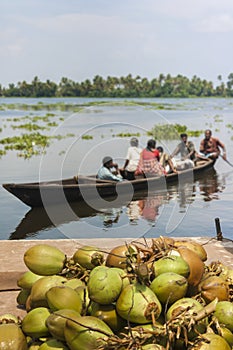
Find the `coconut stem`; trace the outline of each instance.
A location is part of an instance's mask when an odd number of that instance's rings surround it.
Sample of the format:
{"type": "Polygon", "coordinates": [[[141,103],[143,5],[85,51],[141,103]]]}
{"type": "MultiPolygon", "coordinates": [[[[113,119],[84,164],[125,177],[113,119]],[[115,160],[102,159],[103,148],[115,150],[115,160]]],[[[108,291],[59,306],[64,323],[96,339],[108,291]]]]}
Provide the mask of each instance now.
{"type": "Polygon", "coordinates": [[[218,301],[218,298],[215,298],[212,302],[205,306],[202,310],[198,312],[198,314],[194,316],[194,318],[195,322],[199,321],[204,318],[208,316],[213,312],[215,311],[218,301]]]}

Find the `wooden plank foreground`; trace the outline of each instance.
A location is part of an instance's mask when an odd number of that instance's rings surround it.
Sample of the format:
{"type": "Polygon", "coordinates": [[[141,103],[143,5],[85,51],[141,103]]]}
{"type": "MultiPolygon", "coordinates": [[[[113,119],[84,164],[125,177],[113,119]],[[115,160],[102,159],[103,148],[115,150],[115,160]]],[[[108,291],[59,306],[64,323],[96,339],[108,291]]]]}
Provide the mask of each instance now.
{"type": "MultiPolygon", "coordinates": [[[[12,313],[22,318],[25,314],[25,311],[17,308],[16,298],[19,292],[19,288],[17,286],[17,280],[21,274],[28,270],[24,263],[23,258],[25,251],[30,247],[39,244],[49,244],[55,246],[64,252],[70,258],[78,248],[84,245],[93,245],[98,247],[107,252],[114,247],[133,240],[129,238],[119,239],[103,238],[105,239],[76,239],[54,240],[24,240],[4,241],[0,241],[0,291],[1,295],[0,302],[0,314],[7,313],[12,313]]],[[[220,241],[206,237],[202,237],[188,238],[183,237],[174,239],[182,239],[193,240],[201,244],[203,244],[208,256],[207,264],[213,261],[220,261],[233,269],[233,242],[229,240],[224,239],[220,241]]],[[[150,244],[150,240],[148,238],[148,244],[150,244]]]]}

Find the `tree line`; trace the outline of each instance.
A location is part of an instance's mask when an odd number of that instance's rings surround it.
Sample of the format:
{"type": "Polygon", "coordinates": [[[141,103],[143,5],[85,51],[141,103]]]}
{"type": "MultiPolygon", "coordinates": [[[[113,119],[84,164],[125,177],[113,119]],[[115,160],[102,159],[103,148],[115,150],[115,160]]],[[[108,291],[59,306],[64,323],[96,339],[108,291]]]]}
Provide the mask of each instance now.
{"type": "Polygon", "coordinates": [[[0,83],[0,97],[75,97],[124,98],[130,98],[145,97],[149,98],[158,97],[210,97],[214,96],[223,97],[233,97],[233,73],[229,73],[227,83],[223,82],[221,74],[217,77],[218,83],[215,88],[213,82],[200,78],[195,75],[190,79],[185,76],[181,75],[174,76],[161,74],[157,77],[150,80],[144,77],[138,75],[134,77],[130,74],[124,77],[115,77],[109,76],[105,79],[99,75],[95,76],[92,81],[88,79],[81,82],[76,82],[63,76],[58,84],[50,80],[43,82],[36,76],[30,83],[23,81],[16,84],[10,83],[7,87],[3,87],[0,83]]]}

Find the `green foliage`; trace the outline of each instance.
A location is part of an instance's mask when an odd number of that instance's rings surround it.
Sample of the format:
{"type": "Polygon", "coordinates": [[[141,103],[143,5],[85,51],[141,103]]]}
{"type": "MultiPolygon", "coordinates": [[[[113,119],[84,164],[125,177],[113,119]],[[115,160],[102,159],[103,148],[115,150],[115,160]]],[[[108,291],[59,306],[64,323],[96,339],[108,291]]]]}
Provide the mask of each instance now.
{"type": "Polygon", "coordinates": [[[204,133],[204,130],[190,130],[186,133],[190,136],[193,137],[198,137],[204,133]]]}
{"type": "Polygon", "coordinates": [[[0,158],[7,153],[6,152],[5,150],[0,150],[0,158]]]}
{"type": "MultiPolygon", "coordinates": [[[[227,82],[219,81],[219,85],[214,87],[213,82],[200,78],[195,75],[190,79],[180,74],[176,76],[166,75],[161,74],[149,80],[145,77],[138,76],[134,77],[130,74],[120,77],[113,77],[109,76],[105,79],[97,74],[92,81],[88,79],[81,82],[76,82],[65,77],[57,84],[49,80],[44,82],[40,81],[38,77],[34,78],[31,83],[25,81],[16,83],[17,85],[11,83],[6,87],[1,87],[0,96],[9,97],[86,97],[129,98],[135,98],[146,97],[150,98],[159,97],[172,97],[176,98],[197,97],[208,97],[212,96],[225,97],[233,97],[233,73],[230,73],[227,82]]],[[[66,105],[61,103],[60,110],[66,111],[66,105]]],[[[165,106],[161,105],[157,108],[162,110],[165,106]]],[[[35,106],[35,110],[39,110],[39,106],[35,106]]],[[[4,106],[0,106],[1,110],[4,110],[4,106]]],[[[79,107],[75,110],[79,113],[79,107]]]]}
{"type": "Polygon", "coordinates": [[[59,125],[55,122],[49,122],[47,125],[50,127],[56,127],[59,125]]]}
{"type": "Polygon", "coordinates": [[[127,132],[129,133],[119,133],[115,135],[112,136],[120,137],[124,138],[125,137],[131,137],[135,136],[136,137],[140,137],[140,133],[131,133],[127,132]]]}
{"type": "Polygon", "coordinates": [[[174,140],[179,139],[179,135],[182,133],[187,133],[188,136],[197,137],[203,133],[203,130],[187,130],[187,126],[178,124],[157,124],[151,130],[147,132],[147,135],[152,137],[157,140],[174,140]]]}
{"type": "Polygon", "coordinates": [[[9,150],[13,150],[20,151],[17,153],[19,157],[29,158],[33,155],[37,155],[42,153],[43,149],[49,145],[49,141],[50,137],[41,134],[37,132],[37,133],[28,134],[24,134],[20,136],[16,136],[4,138],[5,139],[0,140],[0,143],[4,145],[4,149],[5,151],[9,150]]]}
{"type": "Polygon", "coordinates": [[[0,152],[0,156],[6,155],[6,151],[17,151],[17,155],[20,157],[29,158],[35,155],[39,155],[46,151],[45,150],[50,144],[51,140],[55,139],[60,140],[68,137],[75,136],[72,134],[68,134],[64,136],[59,135],[51,136],[43,135],[38,132],[34,133],[20,135],[20,136],[7,137],[0,140],[0,144],[4,145],[4,150],[0,152]]]}
{"type": "Polygon", "coordinates": [[[81,139],[82,138],[84,140],[89,140],[93,139],[93,136],[91,135],[82,135],[81,139]]]}
{"type": "Polygon", "coordinates": [[[159,140],[174,140],[178,138],[179,138],[179,133],[184,132],[186,132],[187,127],[182,125],[176,124],[158,124],[153,127],[151,131],[148,131],[148,136],[152,136],[154,139],[159,140]]]}
{"type": "Polygon", "coordinates": [[[29,131],[44,130],[46,129],[46,127],[40,126],[36,124],[27,123],[29,124],[16,125],[12,125],[12,128],[15,129],[25,129],[29,131]]]}
{"type": "Polygon", "coordinates": [[[219,122],[223,122],[223,119],[220,117],[222,116],[216,115],[214,117],[214,122],[217,122],[215,123],[219,122]]]}
{"type": "Polygon", "coordinates": [[[227,124],[226,127],[232,130],[233,130],[233,125],[231,124],[227,124]]]}

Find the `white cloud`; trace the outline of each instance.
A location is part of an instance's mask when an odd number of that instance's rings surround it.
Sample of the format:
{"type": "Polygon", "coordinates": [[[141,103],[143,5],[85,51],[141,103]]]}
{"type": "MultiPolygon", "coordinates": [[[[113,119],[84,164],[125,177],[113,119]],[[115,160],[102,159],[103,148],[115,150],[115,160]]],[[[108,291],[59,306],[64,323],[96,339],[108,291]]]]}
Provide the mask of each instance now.
{"type": "Polygon", "coordinates": [[[226,14],[233,10],[233,0],[204,0],[206,1],[200,0],[165,0],[161,1],[149,0],[144,1],[146,2],[141,2],[141,6],[144,10],[147,9],[148,13],[152,13],[155,15],[160,15],[162,14],[171,18],[184,19],[192,19],[204,17],[210,14],[222,12],[220,13],[226,13],[226,14]]]}
{"type": "Polygon", "coordinates": [[[15,28],[7,28],[0,31],[0,52],[1,56],[6,57],[12,57],[17,56],[21,53],[23,52],[26,43],[25,39],[21,36],[15,28]]]}
{"type": "Polygon", "coordinates": [[[227,0],[162,0],[120,0],[111,4],[100,0],[96,0],[92,6],[84,3],[76,7],[75,2],[67,4],[64,0],[60,0],[66,10],[58,10],[54,7],[41,6],[39,10],[35,5],[35,10],[28,10],[26,5],[23,10],[11,11],[0,23],[0,53],[6,67],[0,78],[8,82],[15,79],[21,80],[37,75],[42,79],[50,78],[58,81],[63,75],[78,80],[90,78],[97,74],[104,76],[111,75],[124,75],[129,73],[143,75],[148,77],[155,76],[161,72],[165,73],[197,75],[207,74],[225,74],[232,65],[232,49],[229,44],[229,36],[231,35],[233,19],[233,0],[227,0]],[[216,32],[224,33],[224,37],[215,35],[216,32]],[[216,62],[214,67],[213,56],[216,62]],[[216,47],[220,48],[216,53],[216,47]],[[227,51],[227,55],[221,54],[227,51]],[[198,52],[202,53],[199,58],[198,52]]]}
{"type": "Polygon", "coordinates": [[[202,32],[217,33],[221,33],[232,32],[233,30],[233,17],[227,14],[220,14],[218,15],[209,17],[200,21],[196,27],[197,30],[202,32]]]}
{"type": "Polygon", "coordinates": [[[6,47],[9,54],[17,56],[23,51],[23,47],[21,45],[17,44],[12,44],[10,45],[9,45],[6,47]]]}

